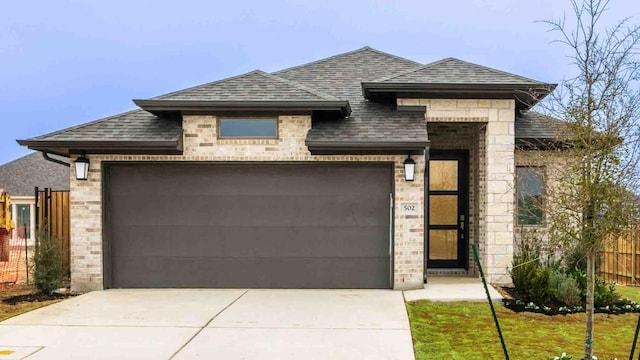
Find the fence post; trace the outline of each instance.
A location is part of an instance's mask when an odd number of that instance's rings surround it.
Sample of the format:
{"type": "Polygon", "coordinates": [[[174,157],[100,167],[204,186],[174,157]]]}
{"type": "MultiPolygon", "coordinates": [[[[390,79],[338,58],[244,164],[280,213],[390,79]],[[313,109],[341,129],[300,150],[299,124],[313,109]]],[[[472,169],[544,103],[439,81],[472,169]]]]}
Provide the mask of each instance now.
{"type": "Polygon", "coordinates": [[[636,233],[635,231],[630,231],[629,236],[630,236],[631,244],[631,254],[632,252],[631,259],[631,284],[635,286],[636,280],[636,235],[635,237],[636,233]]]}

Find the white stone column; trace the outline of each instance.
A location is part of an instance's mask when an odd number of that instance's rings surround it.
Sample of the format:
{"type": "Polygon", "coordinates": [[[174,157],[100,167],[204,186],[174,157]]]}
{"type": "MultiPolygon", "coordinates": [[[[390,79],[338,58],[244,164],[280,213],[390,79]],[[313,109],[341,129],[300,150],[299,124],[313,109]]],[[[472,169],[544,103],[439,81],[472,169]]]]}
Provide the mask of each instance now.
{"type": "Polygon", "coordinates": [[[513,257],[514,219],[515,179],[515,129],[514,125],[515,117],[515,100],[492,100],[492,107],[489,111],[489,120],[486,130],[486,191],[485,214],[485,227],[486,233],[484,270],[490,282],[497,283],[510,283],[510,278],[508,269],[511,265],[513,257]]]}

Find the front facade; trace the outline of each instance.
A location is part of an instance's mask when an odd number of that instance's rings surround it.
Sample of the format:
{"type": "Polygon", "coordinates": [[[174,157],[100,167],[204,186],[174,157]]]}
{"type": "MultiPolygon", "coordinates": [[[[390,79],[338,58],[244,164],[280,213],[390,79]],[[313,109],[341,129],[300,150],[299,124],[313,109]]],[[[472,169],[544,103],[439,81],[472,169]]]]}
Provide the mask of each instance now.
{"type": "Polygon", "coordinates": [[[421,288],[430,274],[476,275],[470,247],[477,244],[485,272],[493,282],[509,282],[508,270],[513,256],[514,242],[517,158],[528,150],[527,143],[553,137],[541,119],[526,111],[552,89],[551,85],[451,58],[424,65],[369,48],[365,48],[270,74],[259,71],[136,102],[141,109],[19,142],[33,149],[91,161],[87,180],[78,180],[71,170],[71,289],[82,292],[106,288],[175,287],[272,288],[421,288]],[[405,164],[415,162],[413,177],[405,164]]]}

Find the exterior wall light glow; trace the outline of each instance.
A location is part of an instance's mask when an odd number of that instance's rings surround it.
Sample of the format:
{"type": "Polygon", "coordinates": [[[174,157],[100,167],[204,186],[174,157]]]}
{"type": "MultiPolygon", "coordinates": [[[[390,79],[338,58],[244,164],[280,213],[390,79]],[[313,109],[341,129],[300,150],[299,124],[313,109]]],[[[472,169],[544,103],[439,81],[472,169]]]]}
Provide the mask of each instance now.
{"type": "Polygon", "coordinates": [[[415,169],[415,162],[412,158],[411,160],[410,153],[404,163],[405,181],[414,181],[415,169]]]}
{"type": "Polygon", "coordinates": [[[76,159],[75,163],[76,179],[79,180],[87,180],[88,178],[88,173],[90,162],[88,158],[86,157],[85,152],[82,152],[82,155],[78,158],[76,159]]]}

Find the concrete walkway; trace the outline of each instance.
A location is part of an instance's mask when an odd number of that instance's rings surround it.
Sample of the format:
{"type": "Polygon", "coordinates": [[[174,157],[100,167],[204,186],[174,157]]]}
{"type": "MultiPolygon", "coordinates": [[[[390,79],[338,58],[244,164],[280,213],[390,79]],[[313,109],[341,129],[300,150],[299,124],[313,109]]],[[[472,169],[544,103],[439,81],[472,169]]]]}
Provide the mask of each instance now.
{"type": "Polygon", "coordinates": [[[110,290],[89,293],[0,322],[0,359],[214,359],[414,359],[410,330],[402,293],[389,290],[110,290]]]}
{"type": "MultiPolygon", "coordinates": [[[[404,294],[406,301],[422,300],[439,301],[447,301],[451,302],[456,301],[482,302],[487,300],[484,287],[480,279],[476,277],[444,277],[430,276],[423,289],[405,291],[404,294]]],[[[490,285],[488,287],[491,298],[495,302],[502,300],[502,296],[490,285]]]]}

